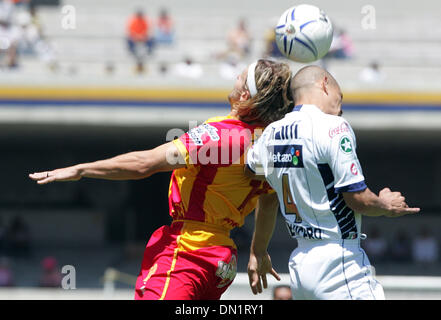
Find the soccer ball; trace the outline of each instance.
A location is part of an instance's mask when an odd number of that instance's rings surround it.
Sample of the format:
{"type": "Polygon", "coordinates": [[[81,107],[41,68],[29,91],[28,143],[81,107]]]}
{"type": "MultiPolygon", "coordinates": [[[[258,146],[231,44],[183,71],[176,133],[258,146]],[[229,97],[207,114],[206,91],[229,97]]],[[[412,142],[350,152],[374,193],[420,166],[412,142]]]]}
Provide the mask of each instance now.
{"type": "Polygon", "coordinates": [[[284,56],[294,61],[299,62],[306,63],[315,61],[325,56],[329,49],[333,38],[333,29],[331,21],[324,11],[315,6],[306,4],[291,7],[282,14],[275,29],[276,37],[276,42],[279,49],[284,56]]]}

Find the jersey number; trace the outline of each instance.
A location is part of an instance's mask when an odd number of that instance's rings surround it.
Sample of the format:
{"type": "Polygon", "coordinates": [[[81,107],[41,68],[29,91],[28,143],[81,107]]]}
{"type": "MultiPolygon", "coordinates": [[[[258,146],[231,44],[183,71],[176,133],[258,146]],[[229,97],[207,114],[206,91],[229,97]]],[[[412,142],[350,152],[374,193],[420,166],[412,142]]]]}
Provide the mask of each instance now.
{"type": "Polygon", "coordinates": [[[284,203],[285,213],[287,215],[292,215],[292,214],[296,215],[295,223],[301,223],[302,221],[297,208],[295,204],[290,190],[289,176],[286,172],[282,177],[283,199],[284,203]]]}

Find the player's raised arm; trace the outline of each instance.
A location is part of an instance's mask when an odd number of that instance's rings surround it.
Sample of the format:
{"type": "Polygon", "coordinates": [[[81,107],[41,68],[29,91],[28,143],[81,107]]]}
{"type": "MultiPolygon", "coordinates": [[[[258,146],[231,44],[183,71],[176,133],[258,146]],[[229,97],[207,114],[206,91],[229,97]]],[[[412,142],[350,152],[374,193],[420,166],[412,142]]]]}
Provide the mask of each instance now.
{"type": "Polygon", "coordinates": [[[125,154],[119,155],[109,159],[86,163],[78,164],[73,166],[47,171],[29,174],[29,177],[34,180],[39,184],[45,184],[57,181],[77,181],[83,177],[100,179],[115,180],[132,180],[145,178],[157,172],[168,171],[186,166],[185,162],[179,152],[177,147],[171,142],[169,142],[150,150],[130,152],[125,154]]]}
{"type": "Polygon", "coordinates": [[[262,287],[267,289],[267,281],[266,274],[269,273],[274,276],[278,281],[281,278],[273,268],[270,257],[267,251],[268,246],[274,230],[277,214],[277,210],[279,205],[276,193],[269,194],[260,196],[257,208],[255,214],[255,225],[250,252],[250,257],[248,267],[248,273],[250,286],[253,294],[262,293],[262,287]]]}

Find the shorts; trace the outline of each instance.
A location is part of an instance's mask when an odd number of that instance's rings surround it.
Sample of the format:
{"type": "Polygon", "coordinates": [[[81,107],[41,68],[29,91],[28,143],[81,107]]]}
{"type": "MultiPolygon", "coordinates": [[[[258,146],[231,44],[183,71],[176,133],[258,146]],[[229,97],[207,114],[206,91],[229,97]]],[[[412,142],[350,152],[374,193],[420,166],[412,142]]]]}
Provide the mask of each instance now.
{"type": "Polygon", "coordinates": [[[293,298],[299,300],[313,300],[317,299],[330,300],[385,300],[383,288],[379,282],[375,280],[370,263],[366,254],[360,246],[360,240],[339,240],[335,241],[298,239],[298,246],[292,253],[289,262],[289,268],[293,298]]]}
{"type": "Polygon", "coordinates": [[[138,276],[135,288],[135,300],[218,300],[232,282],[236,274],[237,266],[237,249],[227,246],[211,246],[190,250],[184,248],[178,243],[181,235],[182,222],[175,222],[170,226],[164,226],[155,231],[151,237],[146,247],[140,272],[138,276]]]}

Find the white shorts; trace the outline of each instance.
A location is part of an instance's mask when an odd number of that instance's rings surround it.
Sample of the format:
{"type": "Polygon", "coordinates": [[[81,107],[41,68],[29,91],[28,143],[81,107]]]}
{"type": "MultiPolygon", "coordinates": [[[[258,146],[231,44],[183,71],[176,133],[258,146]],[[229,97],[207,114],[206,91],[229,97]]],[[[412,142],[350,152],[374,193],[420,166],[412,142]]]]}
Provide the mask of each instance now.
{"type": "Polygon", "coordinates": [[[289,262],[289,269],[290,273],[293,298],[299,300],[311,300],[315,299],[338,300],[384,300],[385,298],[383,289],[380,283],[375,280],[370,263],[366,254],[360,246],[360,240],[343,240],[337,241],[311,240],[298,239],[298,247],[292,252],[289,262]]]}

